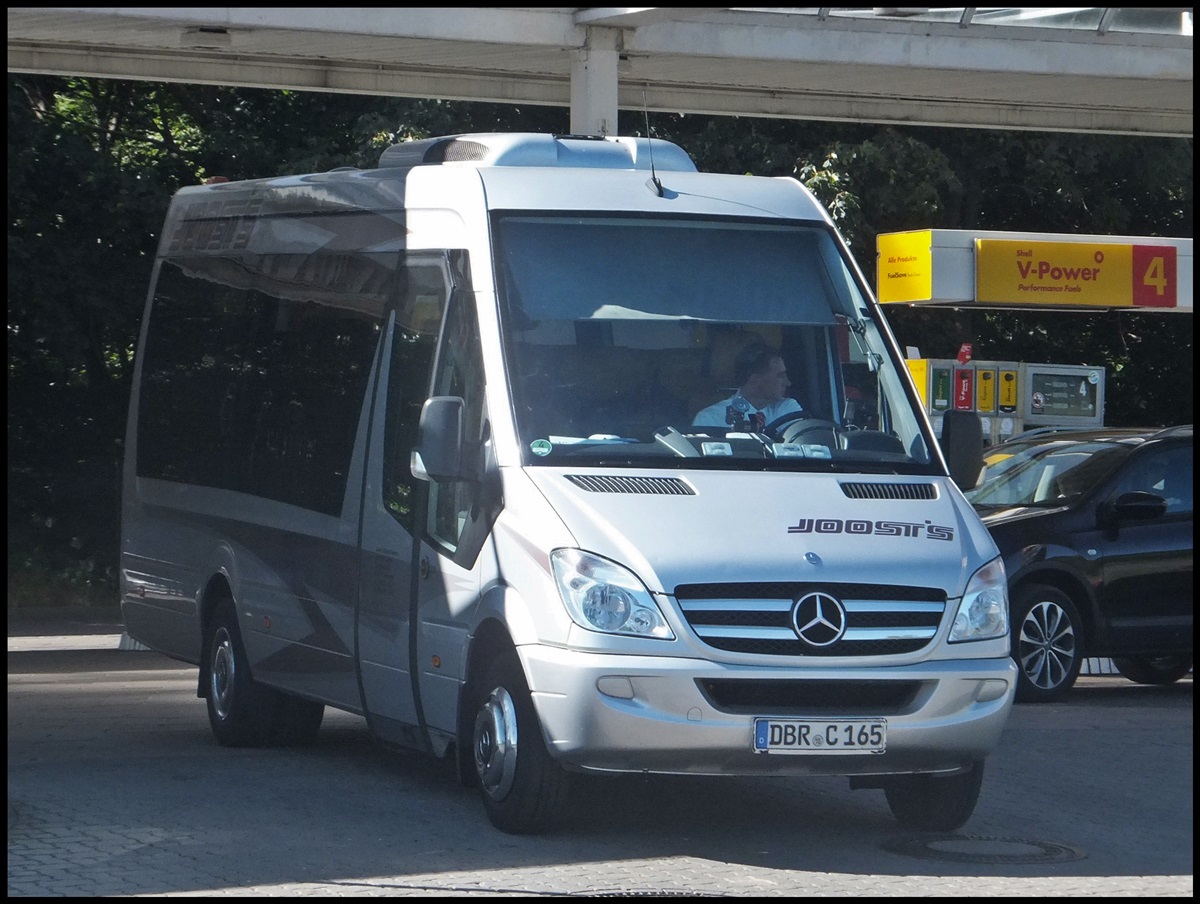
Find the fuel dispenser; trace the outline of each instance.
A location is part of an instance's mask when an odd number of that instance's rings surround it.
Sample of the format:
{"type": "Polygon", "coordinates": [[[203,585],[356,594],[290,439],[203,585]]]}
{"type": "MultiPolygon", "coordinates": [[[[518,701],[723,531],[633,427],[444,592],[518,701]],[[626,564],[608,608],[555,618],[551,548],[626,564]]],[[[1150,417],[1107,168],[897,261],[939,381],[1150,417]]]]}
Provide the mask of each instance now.
{"type": "MultiPolygon", "coordinates": [[[[1012,232],[927,229],[877,235],[876,292],[880,303],[976,310],[1136,310],[1191,314],[1193,307],[1193,243],[1191,238],[1016,233],[1012,232]]],[[[907,363],[939,437],[943,415],[949,410],[976,411],[982,420],[984,442],[997,443],[1030,428],[1046,426],[1104,427],[1105,375],[1104,367],[1000,361],[975,361],[960,353],[959,359],[925,359],[911,348],[907,363]]]]}
{"type": "Polygon", "coordinates": [[[910,358],[907,362],[935,431],[940,437],[942,417],[947,410],[974,411],[980,416],[985,443],[992,444],[1004,441],[1025,430],[1043,426],[1103,427],[1106,368],[1095,366],[1046,364],[1005,361],[971,361],[963,363],[955,359],[910,358]]]}

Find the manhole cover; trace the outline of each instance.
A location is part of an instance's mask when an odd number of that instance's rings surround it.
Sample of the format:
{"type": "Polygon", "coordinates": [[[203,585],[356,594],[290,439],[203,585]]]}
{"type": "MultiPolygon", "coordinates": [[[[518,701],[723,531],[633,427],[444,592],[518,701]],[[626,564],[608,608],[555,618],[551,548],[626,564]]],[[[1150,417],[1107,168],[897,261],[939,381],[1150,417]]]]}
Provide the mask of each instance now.
{"type": "Polygon", "coordinates": [[[933,860],[992,864],[1007,863],[1043,863],[1076,861],[1087,857],[1080,849],[1058,843],[1035,840],[947,834],[949,835],[929,835],[889,840],[883,844],[883,848],[903,855],[933,860]]]}
{"type": "Polygon", "coordinates": [[[707,897],[720,895],[704,892],[697,892],[689,890],[646,890],[615,890],[580,892],[579,894],[591,897],[645,896],[662,896],[691,897],[702,896],[707,897]]]}

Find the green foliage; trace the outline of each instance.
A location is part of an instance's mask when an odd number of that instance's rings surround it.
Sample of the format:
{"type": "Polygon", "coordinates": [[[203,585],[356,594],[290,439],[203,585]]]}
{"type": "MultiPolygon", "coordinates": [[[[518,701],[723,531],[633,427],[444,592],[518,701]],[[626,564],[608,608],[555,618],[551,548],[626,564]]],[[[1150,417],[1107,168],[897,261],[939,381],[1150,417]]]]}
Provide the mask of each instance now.
{"type": "Polygon", "coordinates": [[[702,171],[775,177],[793,175],[798,157],[820,154],[820,148],[844,132],[845,128],[821,123],[803,123],[787,120],[770,119],[762,120],[737,117],[712,117],[678,114],[641,114],[626,110],[622,115],[622,134],[645,136],[648,118],[650,136],[675,142],[687,151],[702,171]]]}
{"type": "MultiPolygon", "coordinates": [[[[569,112],[564,108],[12,75],[8,79],[8,181],[9,574],[11,605],[16,576],[52,576],[87,599],[112,588],[117,560],[119,464],[134,349],[161,222],[173,191],[213,176],[241,179],[375,165],[382,148],[401,139],[480,131],[569,132],[569,112]]],[[[680,143],[706,171],[797,177],[815,192],[846,237],[871,280],[878,232],[931,228],[1190,236],[1192,219],[1192,142],[1179,140],[912,128],[656,113],[622,110],[622,134],[650,134],[680,143]]],[[[1109,423],[1147,425],[1191,422],[1191,315],[1132,314],[976,313],[901,308],[887,312],[899,339],[932,357],[952,357],[962,341],[974,341],[976,358],[1098,364],[1107,366],[1109,423]]]]}
{"type": "Polygon", "coordinates": [[[863,216],[858,196],[849,189],[848,180],[842,170],[842,165],[836,150],[830,150],[821,164],[798,162],[796,168],[796,176],[826,208],[838,229],[847,240],[858,232],[863,216]]]}
{"type": "Polygon", "coordinates": [[[946,155],[937,148],[892,128],[886,128],[859,142],[837,141],[827,148],[821,166],[797,161],[797,175],[826,204],[855,255],[864,264],[875,259],[874,245],[877,234],[914,228],[919,223],[923,229],[944,218],[947,205],[962,193],[961,184],[946,155]]]}

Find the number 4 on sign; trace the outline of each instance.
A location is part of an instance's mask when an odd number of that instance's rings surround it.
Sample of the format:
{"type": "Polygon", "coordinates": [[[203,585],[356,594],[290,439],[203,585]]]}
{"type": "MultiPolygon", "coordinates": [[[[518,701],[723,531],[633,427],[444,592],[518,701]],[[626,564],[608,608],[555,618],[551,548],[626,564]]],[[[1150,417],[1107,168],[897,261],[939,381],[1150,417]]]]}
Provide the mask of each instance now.
{"type": "Polygon", "coordinates": [[[1161,296],[1164,294],[1168,281],[1165,274],[1165,268],[1164,259],[1160,256],[1156,256],[1151,259],[1143,277],[1143,284],[1154,288],[1157,295],[1161,296]]]}
{"type": "Polygon", "coordinates": [[[1168,246],[1133,245],[1133,272],[1134,282],[1132,288],[1134,306],[1157,307],[1175,307],[1177,286],[1176,269],[1176,248],[1168,246]]]}

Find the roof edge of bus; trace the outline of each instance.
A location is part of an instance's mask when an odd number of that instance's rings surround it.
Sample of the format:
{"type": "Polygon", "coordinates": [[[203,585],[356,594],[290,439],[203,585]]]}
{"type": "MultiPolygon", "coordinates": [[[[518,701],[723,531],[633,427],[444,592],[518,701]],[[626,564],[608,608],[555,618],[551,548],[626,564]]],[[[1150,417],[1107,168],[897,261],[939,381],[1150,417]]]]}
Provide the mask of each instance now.
{"type": "Polygon", "coordinates": [[[690,156],[679,146],[669,141],[639,137],[560,135],[545,133],[468,133],[401,142],[386,148],[380,158],[378,168],[409,167],[423,165],[467,164],[473,166],[508,166],[653,170],[668,172],[696,172],[697,168],[690,156]]]}

